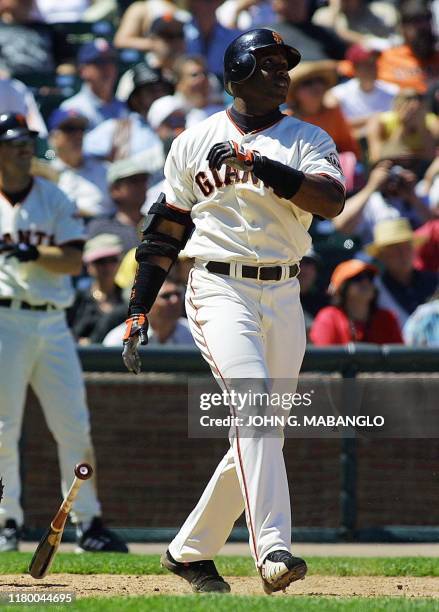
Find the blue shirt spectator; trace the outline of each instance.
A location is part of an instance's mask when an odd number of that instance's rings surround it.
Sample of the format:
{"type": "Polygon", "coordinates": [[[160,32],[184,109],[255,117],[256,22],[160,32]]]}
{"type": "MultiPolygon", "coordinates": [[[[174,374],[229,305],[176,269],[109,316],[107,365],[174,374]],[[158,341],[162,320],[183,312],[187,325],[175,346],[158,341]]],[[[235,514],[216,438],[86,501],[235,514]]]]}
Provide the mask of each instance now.
{"type": "Polygon", "coordinates": [[[199,55],[204,56],[207,62],[208,71],[214,74],[221,80],[223,71],[223,58],[225,50],[232,40],[238,36],[241,32],[240,30],[224,28],[217,20],[215,12],[221,3],[219,0],[211,1],[207,3],[201,0],[189,0],[188,7],[193,17],[192,21],[185,25],[186,51],[188,55],[199,55]]]}
{"type": "Polygon", "coordinates": [[[90,129],[108,119],[125,117],[128,113],[126,105],[116,99],[113,94],[118,72],[117,63],[117,52],[109,42],[102,38],[98,38],[85,44],[79,49],[78,56],[79,73],[84,82],[79,93],[61,103],[61,109],[78,111],[88,119],[90,129]]]}

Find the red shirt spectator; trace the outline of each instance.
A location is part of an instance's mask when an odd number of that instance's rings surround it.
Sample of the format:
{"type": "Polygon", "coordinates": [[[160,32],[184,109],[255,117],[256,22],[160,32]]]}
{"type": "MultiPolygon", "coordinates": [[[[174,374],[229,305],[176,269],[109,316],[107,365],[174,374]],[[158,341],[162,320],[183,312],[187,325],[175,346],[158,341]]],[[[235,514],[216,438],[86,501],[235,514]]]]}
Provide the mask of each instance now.
{"type": "Polygon", "coordinates": [[[348,316],[339,306],[326,306],[318,313],[311,328],[310,337],[314,345],[321,346],[346,344],[350,342],[366,342],[379,344],[396,343],[402,343],[403,341],[397,320],[391,311],[379,308],[374,311],[368,322],[363,322],[350,320],[348,316]]]}
{"type": "Polygon", "coordinates": [[[325,307],[317,314],[310,331],[310,338],[313,343],[320,346],[346,344],[350,342],[367,342],[379,344],[390,343],[403,343],[401,332],[395,316],[391,311],[376,307],[377,291],[372,282],[379,269],[356,258],[341,263],[334,269],[328,291],[333,297],[334,305],[325,307]]]}

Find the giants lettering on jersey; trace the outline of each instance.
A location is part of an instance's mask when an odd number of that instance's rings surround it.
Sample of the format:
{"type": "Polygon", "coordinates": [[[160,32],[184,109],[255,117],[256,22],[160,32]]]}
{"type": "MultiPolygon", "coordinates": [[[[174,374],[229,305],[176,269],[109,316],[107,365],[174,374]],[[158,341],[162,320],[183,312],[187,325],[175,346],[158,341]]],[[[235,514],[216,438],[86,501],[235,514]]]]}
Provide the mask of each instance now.
{"type": "Polygon", "coordinates": [[[195,181],[205,197],[211,195],[215,189],[220,189],[226,186],[239,183],[247,183],[250,181],[256,186],[262,181],[249,171],[241,171],[227,165],[219,171],[215,170],[199,171],[195,177],[195,181]]]}
{"type": "Polygon", "coordinates": [[[42,231],[34,230],[17,230],[17,238],[16,239],[9,233],[4,233],[2,237],[2,241],[7,244],[13,244],[17,242],[21,243],[30,244],[37,246],[42,245],[54,246],[55,244],[54,235],[49,235],[42,231]]]}

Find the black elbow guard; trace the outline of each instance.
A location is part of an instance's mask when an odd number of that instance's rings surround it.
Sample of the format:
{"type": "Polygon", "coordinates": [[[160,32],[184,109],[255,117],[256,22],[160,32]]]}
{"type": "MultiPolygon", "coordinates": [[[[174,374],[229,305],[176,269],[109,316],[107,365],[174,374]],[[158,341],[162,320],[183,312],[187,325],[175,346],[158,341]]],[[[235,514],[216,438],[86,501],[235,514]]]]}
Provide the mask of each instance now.
{"type": "MultiPolygon", "coordinates": [[[[166,238],[166,243],[179,250],[184,248],[192,232],[194,225],[189,211],[181,211],[167,205],[166,201],[165,194],[161,193],[157,201],[150,208],[142,229],[142,234],[143,242],[159,240],[159,242],[166,238]],[[184,234],[180,240],[173,239],[162,234],[158,234],[154,231],[156,226],[160,219],[165,219],[184,226],[184,234]]],[[[156,251],[154,254],[158,254],[156,251]]]]}
{"type": "Polygon", "coordinates": [[[279,162],[270,159],[264,156],[257,155],[255,158],[253,169],[253,174],[264,182],[264,184],[272,188],[274,192],[277,196],[290,200],[299,190],[305,177],[304,173],[279,162]]]}

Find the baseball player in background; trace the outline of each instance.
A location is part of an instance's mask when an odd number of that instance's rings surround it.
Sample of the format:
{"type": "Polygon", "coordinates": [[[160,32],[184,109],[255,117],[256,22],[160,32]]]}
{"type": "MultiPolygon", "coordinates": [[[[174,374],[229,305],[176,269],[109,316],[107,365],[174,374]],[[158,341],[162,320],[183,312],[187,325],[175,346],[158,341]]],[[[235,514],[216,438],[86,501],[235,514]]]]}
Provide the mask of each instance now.
{"type": "MultiPolygon", "coordinates": [[[[164,192],[150,210],[135,257],[139,263],[130,300],[123,355],[127,368],[136,373],[141,369],[136,346],[147,343],[148,313],[168,271],[193,230],[185,252],[195,260],[186,295],[186,309],[193,337],[221,387],[227,390],[234,380],[297,379],[305,350],[306,337],[297,276],[300,260],[312,244],[308,231],[313,214],[330,219],[341,212],[345,198],[344,181],[333,141],[322,129],[282,114],[278,107],[285,101],[290,82],[289,71],[301,61],[299,51],[285,44],[276,32],[257,28],[241,35],[228,46],[224,59],[224,84],[234,99],[232,107],[183,132],[173,143],[166,162],[164,192]]],[[[278,591],[306,575],[306,561],[291,555],[291,516],[287,477],[283,456],[283,435],[242,437],[238,426],[230,438],[231,447],[218,466],[199,501],[160,561],[164,566],[188,581],[196,592],[228,592],[230,588],[216,570],[213,559],[227,539],[237,518],[245,510],[250,547],[266,593],[278,591]]]]}
{"type": "MultiPolygon", "coordinates": [[[[70,485],[72,470],[76,463],[86,460],[94,464],[88,411],[82,374],[74,342],[66,323],[65,310],[73,300],[73,291],[69,275],[77,274],[81,271],[84,228],[75,206],[56,185],[41,178],[33,178],[30,171],[36,133],[29,129],[23,115],[8,113],[0,115],[0,420],[0,470],[4,483],[4,499],[0,507],[0,552],[17,550],[23,523],[23,511],[20,504],[19,442],[27,385],[31,385],[39,399],[49,428],[57,442],[64,497],[70,485]]],[[[102,525],[100,505],[92,482],[88,479],[82,486],[75,503],[71,519],[77,524],[78,549],[82,551],[128,551],[125,543],[102,525]]]]}

